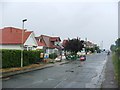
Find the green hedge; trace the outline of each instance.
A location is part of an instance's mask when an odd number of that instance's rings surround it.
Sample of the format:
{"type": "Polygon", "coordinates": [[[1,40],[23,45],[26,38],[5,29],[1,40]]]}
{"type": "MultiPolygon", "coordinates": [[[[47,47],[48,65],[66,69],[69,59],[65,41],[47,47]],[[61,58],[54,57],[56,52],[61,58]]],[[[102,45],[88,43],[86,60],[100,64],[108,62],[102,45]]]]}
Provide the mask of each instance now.
{"type": "MultiPolygon", "coordinates": [[[[18,67],[22,66],[21,65],[21,50],[2,50],[2,68],[18,67]]],[[[40,53],[44,51],[23,51],[23,64],[24,66],[36,63],[39,61],[40,61],[40,53]]]]}
{"type": "Polygon", "coordinates": [[[51,59],[55,59],[57,56],[57,54],[55,53],[51,53],[53,54],[49,54],[49,58],[51,59]]]}
{"type": "Polygon", "coordinates": [[[112,57],[115,70],[116,76],[117,81],[118,79],[119,86],[120,84],[120,55],[119,57],[120,53],[119,55],[117,51],[116,53],[113,53],[112,57]]]}

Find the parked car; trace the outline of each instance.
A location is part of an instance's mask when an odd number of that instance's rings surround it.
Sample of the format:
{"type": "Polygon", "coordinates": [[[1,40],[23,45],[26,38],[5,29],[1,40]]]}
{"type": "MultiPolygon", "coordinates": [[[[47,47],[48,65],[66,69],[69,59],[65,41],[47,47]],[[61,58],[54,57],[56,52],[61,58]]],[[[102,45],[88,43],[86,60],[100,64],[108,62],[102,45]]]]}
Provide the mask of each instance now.
{"type": "Polygon", "coordinates": [[[85,61],[86,59],[86,55],[81,55],[80,57],[80,61],[85,61]]]}
{"type": "Polygon", "coordinates": [[[66,58],[63,54],[61,58],[61,56],[58,56],[55,60],[55,61],[59,61],[58,62],[62,60],[60,59],[65,60],[66,58]]]}

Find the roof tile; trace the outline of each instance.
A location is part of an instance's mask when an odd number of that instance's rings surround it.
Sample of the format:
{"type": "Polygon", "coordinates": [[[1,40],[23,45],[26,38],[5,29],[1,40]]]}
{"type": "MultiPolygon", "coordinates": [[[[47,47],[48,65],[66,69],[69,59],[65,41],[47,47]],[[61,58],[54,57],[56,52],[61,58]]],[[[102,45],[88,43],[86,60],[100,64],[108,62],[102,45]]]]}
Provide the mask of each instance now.
{"type": "Polygon", "coordinates": [[[26,31],[25,29],[24,31],[22,29],[14,28],[13,27],[6,27],[6,28],[1,29],[2,31],[0,31],[0,34],[2,34],[2,39],[0,40],[0,44],[22,44],[25,43],[26,40],[26,41],[29,36],[32,33],[32,31],[26,31]],[[22,36],[23,36],[23,40],[22,40],[22,36]],[[23,31],[23,32],[22,31],[23,31]],[[23,33],[23,34],[22,33],[23,33]]]}

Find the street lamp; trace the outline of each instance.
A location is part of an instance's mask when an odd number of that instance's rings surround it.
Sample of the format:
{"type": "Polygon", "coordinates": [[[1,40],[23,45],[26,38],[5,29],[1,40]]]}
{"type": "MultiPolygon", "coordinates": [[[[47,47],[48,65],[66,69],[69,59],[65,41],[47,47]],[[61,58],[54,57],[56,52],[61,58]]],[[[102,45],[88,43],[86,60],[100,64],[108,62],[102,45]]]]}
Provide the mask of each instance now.
{"type": "Polygon", "coordinates": [[[24,34],[23,36],[24,32],[24,22],[28,20],[27,19],[23,19],[22,22],[22,30],[23,28],[22,33],[22,43],[21,48],[22,46],[21,51],[21,67],[23,67],[23,45],[24,47],[23,43],[24,41],[23,40],[24,34]]]}

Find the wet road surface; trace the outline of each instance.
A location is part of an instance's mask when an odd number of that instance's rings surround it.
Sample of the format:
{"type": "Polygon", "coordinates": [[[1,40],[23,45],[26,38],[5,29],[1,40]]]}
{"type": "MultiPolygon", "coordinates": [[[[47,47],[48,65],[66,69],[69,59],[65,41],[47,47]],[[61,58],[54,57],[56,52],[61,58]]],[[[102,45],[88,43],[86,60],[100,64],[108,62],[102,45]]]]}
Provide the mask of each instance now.
{"type": "Polygon", "coordinates": [[[30,72],[13,76],[7,78],[2,80],[2,84],[3,88],[100,88],[101,86],[102,81],[104,77],[104,70],[107,59],[107,57],[105,53],[101,53],[99,54],[88,55],[87,57],[87,60],[83,63],[82,61],[82,67],[79,60],[75,60],[69,63],[61,65],[56,65],[53,67],[48,68],[40,70],[30,72]]]}

